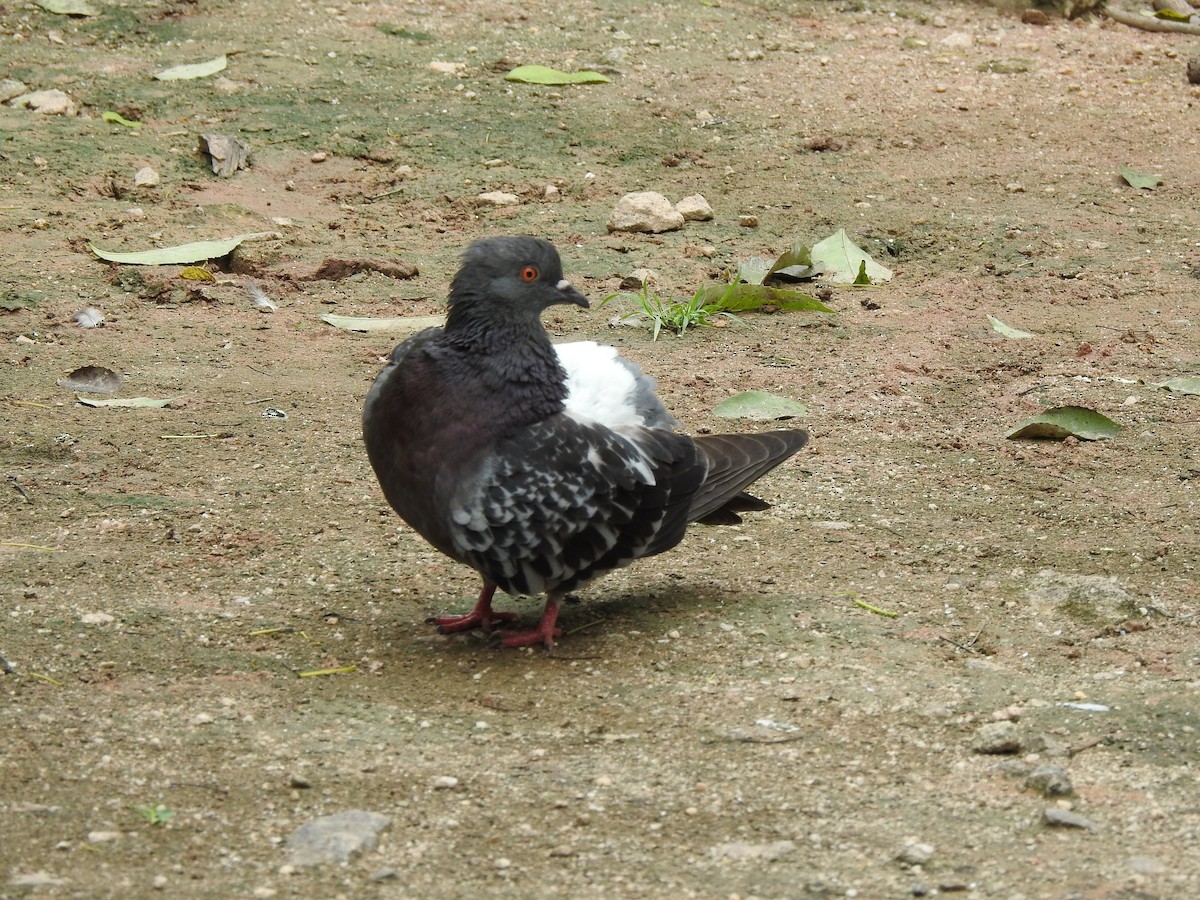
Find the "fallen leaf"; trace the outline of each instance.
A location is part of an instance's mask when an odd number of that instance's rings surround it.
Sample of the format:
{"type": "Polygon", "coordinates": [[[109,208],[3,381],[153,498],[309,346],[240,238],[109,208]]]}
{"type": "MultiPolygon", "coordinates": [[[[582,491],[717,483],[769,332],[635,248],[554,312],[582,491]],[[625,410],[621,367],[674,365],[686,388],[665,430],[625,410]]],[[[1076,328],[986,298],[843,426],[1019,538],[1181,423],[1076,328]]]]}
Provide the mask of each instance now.
{"type": "Polygon", "coordinates": [[[198,63],[176,66],[155,74],[154,78],[161,81],[195,79],[210,76],[227,68],[227,58],[224,54],[211,60],[198,63]]]}
{"type": "Polygon", "coordinates": [[[1192,376],[1190,377],[1178,377],[1170,379],[1161,383],[1156,383],[1154,386],[1165,389],[1171,392],[1189,395],[1200,395],[1200,376],[1192,376]]]}
{"type": "Polygon", "coordinates": [[[893,274],[891,270],[876,262],[849,238],[844,228],[814,245],[810,251],[813,266],[818,270],[821,276],[835,284],[855,284],[865,263],[865,275],[872,284],[890,280],[893,274]]]}
{"type": "Polygon", "coordinates": [[[1152,190],[1157,188],[1163,183],[1163,179],[1157,176],[1148,175],[1135,170],[1126,165],[1120,165],[1118,171],[1122,178],[1131,186],[1135,188],[1152,190]]]}
{"type": "Polygon", "coordinates": [[[600,73],[592,71],[566,72],[539,65],[527,65],[514,68],[505,75],[506,80],[525,83],[545,85],[555,85],[601,83],[607,83],[611,80],[600,73]]]}
{"type": "Polygon", "coordinates": [[[36,0],[37,5],[48,12],[61,15],[84,17],[92,17],[100,15],[100,11],[84,0],[36,0]]]}
{"type": "Polygon", "coordinates": [[[1035,335],[1012,327],[994,317],[988,314],[987,319],[995,331],[1005,337],[1013,339],[1026,339],[1035,337],[1035,335]]]}
{"type": "Polygon", "coordinates": [[[759,391],[748,391],[734,395],[720,402],[713,410],[714,415],[725,418],[738,418],[758,420],[770,420],[785,419],[807,414],[807,409],[804,405],[790,399],[759,391]]]}
{"type": "Polygon", "coordinates": [[[87,407],[117,407],[140,408],[163,408],[173,402],[173,398],[165,399],[156,399],[144,397],[106,399],[93,399],[76,396],[77,401],[87,407]]]}
{"type": "Polygon", "coordinates": [[[244,234],[233,238],[196,242],[175,246],[142,251],[122,252],[102,250],[89,242],[88,248],[100,258],[107,261],[135,265],[174,265],[198,262],[225,256],[245,240],[259,236],[258,234],[244,234]]]}
{"type": "Polygon", "coordinates": [[[445,316],[378,317],[352,317],[333,314],[326,314],[321,317],[323,321],[337,328],[354,331],[369,332],[413,333],[426,328],[443,326],[445,320],[445,316]]]}
{"type": "Polygon", "coordinates": [[[706,307],[712,307],[715,312],[737,312],[754,311],[769,306],[785,311],[808,310],[829,313],[837,312],[810,295],[800,291],[765,286],[760,284],[735,283],[726,285],[706,285],[697,292],[699,303],[706,307]]]}
{"type": "Polygon", "coordinates": [[[215,276],[205,268],[197,266],[187,266],[180,271],[179,276],[186,280],[190,280],[210,282],[216,282],[215,276]]]}
{"type": "Polygon", "coordinates": [[[102,120],[108,123],[115,124],[130,128],[140,128],[143,124],[139,121],[135,121],[126,119],[118,113],[111,111],[106,111],[102,113],[102,120]]]}
{"type": "Polygon", "coordinates": [[[112,370],[101,366],[88,365],[75,369],[66,378],[58,380],[57,385],[68,390],[110,394],[119,391],[121,384],[121,377],[112,370]]]}
{"type": "Polygon", "coordinates": [[[1023,422],[1006,434],[1009,439],[1021,438],[1062,440],[1068,437],[1075,437],[1081,440],[1099,440],[1112,438],[1118,434],[1122,426],[1102,414],[1088,408],[1076,406],[1065,406],[1048,409],[1023,422]]]}

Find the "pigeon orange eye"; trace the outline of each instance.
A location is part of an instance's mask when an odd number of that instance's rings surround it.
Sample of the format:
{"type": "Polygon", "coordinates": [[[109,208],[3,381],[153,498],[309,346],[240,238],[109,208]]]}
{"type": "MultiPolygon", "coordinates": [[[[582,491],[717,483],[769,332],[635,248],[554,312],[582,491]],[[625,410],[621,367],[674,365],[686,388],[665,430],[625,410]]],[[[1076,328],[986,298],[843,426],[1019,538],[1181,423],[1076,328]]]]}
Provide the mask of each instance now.
{"type": "Polygon", "coordinates": [[[537,268],[533,266],[526,266],[521,269],[519,274],[522,280],[526,282],[534,282],[539,276],[539,272],[537,268]]]}

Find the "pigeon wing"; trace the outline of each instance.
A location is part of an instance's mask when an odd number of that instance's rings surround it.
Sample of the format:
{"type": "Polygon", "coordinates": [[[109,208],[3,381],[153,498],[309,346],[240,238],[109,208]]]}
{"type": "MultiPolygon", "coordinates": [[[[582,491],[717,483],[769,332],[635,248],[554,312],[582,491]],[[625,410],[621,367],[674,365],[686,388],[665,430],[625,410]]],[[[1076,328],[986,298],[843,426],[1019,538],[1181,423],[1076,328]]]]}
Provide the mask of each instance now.
{"type": "Polygon", "coordinates": [[[688,523],[692,497],[705,478],[706,461],[691,439],[665,430],[626,426],[615,429],[560,413],[502,439],[481,456],[474,476],[456,486],[448,509],[456,555],[509,593],[534,594],[550,591],[566,592],[603,573],[675,545],[682,537],[688,523]]]}

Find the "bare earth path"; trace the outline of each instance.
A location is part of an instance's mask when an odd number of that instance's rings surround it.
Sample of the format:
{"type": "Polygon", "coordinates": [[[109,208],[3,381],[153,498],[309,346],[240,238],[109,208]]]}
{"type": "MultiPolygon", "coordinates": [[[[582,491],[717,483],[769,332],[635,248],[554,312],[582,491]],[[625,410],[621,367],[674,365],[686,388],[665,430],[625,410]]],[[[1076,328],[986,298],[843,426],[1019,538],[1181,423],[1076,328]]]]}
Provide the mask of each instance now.
{"type": "MultiPolygon", "coordinates": [[[[0,106],[0,333],[0,657],[0,897],[551,897],[1200,897],[1199,400],[1152,384],[1200,372],[1200,92],[1183,75],[1197,42],[1089,20],[1035,26],[984,5],[744,2],[694,3],[158,3],[132,0],[72,19],[15,3],[0,9],[0,75],[70,95],[81,115],[67,118],[0,106]],[[738,260],[816,241],[842,226],[897,274],[886,287],[833,291],[834,317],[785,312],[651,342],[644,329],[609,326],[616,309],[555,310],[547,324],[558,338],[611,341],[658,379],[665,401],[690,431],[731,427],[711,409],[737,390],[768,390],[806,403],[813,444],[761,484],[774,508],[727,529],[697,527],[680,548],[593,584],[563,611],[560,653],[494,651],[482,636],[439,637],[424,619],[469,606],[476,578],[433,552],[389,512],[358,438],[362,396],[397,335],[334,330],[321,315],[434,315],[466,242],[487,233],[535,233],[557,242],[573,282],[597,302],[636,267],[655,270],[660,291],[681,298],[738,260]],[[85,245],[135,249],[271,231],[240,249],[215,284],[97,260],[85,245]],[[354,809],[387,816],[374,846],[341,865],[295,866],[285,841],[305,822],[354,809]],[[716,218],[657,236],[606,233],[608,211],[631,190],[706,196],[716,218]],[[1097,408],[1125,426],[1110,442],[1009,441],[1005,431],[1045,406],[1097,408]],[[165,409],[85,408],[55,382],[88,363],[120,372],[125,396],[177,398],[165,409]],[[252,167],[220,180],[194,151],[199,133],[235,134],[252,146],[252,167]],[[506,82],[503,73],[524,62],[608,72],[611,84],[544,88],[506,82]],[[326,258],[415,263],[419,276],[306,280],[326,258]],[[197,81],[155,82],[155,71],[227,54],[227,70],[197,81]],[[1164,177],[1158,190],[1134,190],[1116,176],[1120,164],[1164,177]],[[251,277],[280,308],[256,312],[243,285],[251,277]],[[105,327],[85,331],[72,318],[85,305],[104,313],[105,327]],[[1006,340],[989,327],[989,314],[1036,337],[1006,340]],[[515,206],[476,205],[494,189],[518,195],[515,206]],[[139,130],[101,121],[106,110],[143,123],[139,130]],[[148,165],[160,183],[137,188],[133,173],[148,165]]],[[[503,598],[531,619],[539,604],[503,598]]]]}

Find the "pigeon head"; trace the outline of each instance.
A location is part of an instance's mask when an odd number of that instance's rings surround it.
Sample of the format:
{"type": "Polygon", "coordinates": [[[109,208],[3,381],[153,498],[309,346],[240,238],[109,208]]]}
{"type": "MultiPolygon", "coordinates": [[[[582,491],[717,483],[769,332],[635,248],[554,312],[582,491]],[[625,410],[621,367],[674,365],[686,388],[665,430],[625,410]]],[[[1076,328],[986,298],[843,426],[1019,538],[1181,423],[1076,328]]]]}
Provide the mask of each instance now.
{"type": "Polygon", "coordinates": [[[508,236],[481,239],[472,243],[465,252],[462,267],[452,281],[449,303],[452,314],[465,312],[468,306],[476,313],[520,319],[539,316],[548,307],[560,304],[572,304],[588,308],[588,300],[563,277],[561,260],[553,245],[542,239],[526,236],[508,236]]]}

